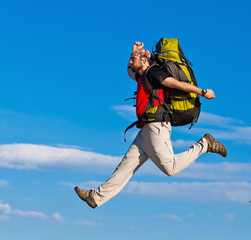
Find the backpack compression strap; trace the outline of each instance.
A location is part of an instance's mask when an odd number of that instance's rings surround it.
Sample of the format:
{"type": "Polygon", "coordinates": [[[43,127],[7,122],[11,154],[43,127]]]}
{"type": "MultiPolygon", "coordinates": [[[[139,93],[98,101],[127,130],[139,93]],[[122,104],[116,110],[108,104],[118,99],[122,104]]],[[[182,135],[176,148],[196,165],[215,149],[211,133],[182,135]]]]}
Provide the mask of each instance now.
{"type": "MultiPolygon", "coordinates": [[[[165,109],[170,113],[171,111],[169,105],[163,100],[158,96],[150,84],[148,79],[146,75],[148,71],[151,68],[148,68],[145,73],[144,76],[144,78],[142,78],[142,83],[150,92],[153,97],[157,99],[161,102],[162,102],[165,109]]],[[[156,65],[158,64],[153,64],[156,65]]]]}

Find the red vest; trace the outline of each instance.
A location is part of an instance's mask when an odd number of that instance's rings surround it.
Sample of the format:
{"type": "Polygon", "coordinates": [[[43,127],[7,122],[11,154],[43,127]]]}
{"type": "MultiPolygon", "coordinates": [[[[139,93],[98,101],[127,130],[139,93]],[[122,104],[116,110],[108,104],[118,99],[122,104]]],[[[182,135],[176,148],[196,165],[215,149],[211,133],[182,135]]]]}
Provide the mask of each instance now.
{"type": "MultiPolygon", "coordinates": [[[[144,86],[142,84],[142,75],[137,81],[137,86],[136,105],[136,114],[138,118],[142,116],[148,109],[146,109],[149,101],[150,93],[148,89],[144,86]]],[[[166,95],[166,90],[162,84],[158,90],[157,95],[163,100],[165,99],[166,95]]],[[[155,107],[161,105],[163,105],[163,103],[156,99],[154,101],[154,106],[150,106],[153,107],[155,107]]]]}

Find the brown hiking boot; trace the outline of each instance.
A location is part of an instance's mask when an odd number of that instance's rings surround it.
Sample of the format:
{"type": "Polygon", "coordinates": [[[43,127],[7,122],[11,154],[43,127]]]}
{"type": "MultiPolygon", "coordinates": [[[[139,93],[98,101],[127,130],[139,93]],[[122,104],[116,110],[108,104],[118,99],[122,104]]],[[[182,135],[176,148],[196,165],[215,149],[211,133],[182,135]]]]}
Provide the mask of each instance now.
{"type": "Polygon", "coordinates": [[[77,194],[79,197],[81,199],[87,203],[91,208],[96,208],[97,206],[91,194],[91,191],[89,191],[81,189],[80,188],[76,186],[74,189],[77,194]]]}
{"type": "Polygon", "coordinates": [[[223,144],[215,140],[213,136],[209,134],[205,134],[204,137],[207,140],[208,144],[208,148],[207,152],[217,153],[224,157],[228,156],[227,155],[227,151],[223,144]]]}

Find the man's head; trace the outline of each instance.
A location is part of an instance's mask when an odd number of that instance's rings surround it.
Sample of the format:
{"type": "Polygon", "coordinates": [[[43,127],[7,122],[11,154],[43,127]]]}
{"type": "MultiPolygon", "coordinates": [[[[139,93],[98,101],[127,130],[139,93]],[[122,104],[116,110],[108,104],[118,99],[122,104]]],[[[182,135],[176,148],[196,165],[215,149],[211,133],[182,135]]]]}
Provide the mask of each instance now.
{"type": "Polygon", "coordinates": [[[152,55],[151,54],[148,50],[144,49],[140,49],[132,52],[131,57],[129,63],[130,66],[132,71],[135,72],[139,72],[139,73],[145,70],[150,64],[150,62],[149,62],[152,55]]]}

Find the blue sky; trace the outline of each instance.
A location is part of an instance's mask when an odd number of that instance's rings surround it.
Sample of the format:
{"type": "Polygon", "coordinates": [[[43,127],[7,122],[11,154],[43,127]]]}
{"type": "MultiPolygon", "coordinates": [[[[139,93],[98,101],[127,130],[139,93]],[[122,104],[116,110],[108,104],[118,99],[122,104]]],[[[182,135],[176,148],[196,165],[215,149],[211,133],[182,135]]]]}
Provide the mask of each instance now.
{"type": "Polygon", "coordinates": [[[0,92],[0,238],[5,240],[24,239],[28,240],[85,238],[110,240],[167,238],[181,240],[201,239],[206,240],[238,239],[245,240],[250,239],[251,205],[251,163],[249,154],[251,149],[250,80],[250,14],[251,6],[248,1],[213,1],[208,2],[194,1],[99,1],[29,1],[25,0],[0,3],[0,92]],[[172,139],[175,153],[182,152],[207,132],[212,134],[226,145],[228,152],[227,158],[212,154],[204,154],[187,169],[173,177],[164,176],[149,160],[135,175],[121,193],[100,208],[91,209],[78,199],[73,190],[75,184],[85,188],[96,187],[108,178],[127,150],[138,129],[134,129],[127,133],[127,143],[122,142],[124,129],[135,120],[133,102],[123,102],[136,90],[135,82],[128,78],[126,68],[134,41],[143,41],[149,50],[160,37],[179,38],[185,54],[192,63],[200,87],[214,89],[216,97],[213,101],[202,100],[202,112],[199,121],[191,131],[186,127],[173,128],[172,139]]]}

